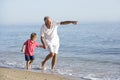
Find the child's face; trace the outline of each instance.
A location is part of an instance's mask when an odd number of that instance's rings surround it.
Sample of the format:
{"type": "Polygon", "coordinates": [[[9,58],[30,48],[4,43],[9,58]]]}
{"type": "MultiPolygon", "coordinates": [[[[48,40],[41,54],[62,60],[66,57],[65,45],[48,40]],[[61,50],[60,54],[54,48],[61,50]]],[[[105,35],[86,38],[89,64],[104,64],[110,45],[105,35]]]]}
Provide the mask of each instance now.
{"type": "Polygon", "coordinates": [[[36,35],[33,39],[33,41],[36,41],[37,37],[36,35]]]}

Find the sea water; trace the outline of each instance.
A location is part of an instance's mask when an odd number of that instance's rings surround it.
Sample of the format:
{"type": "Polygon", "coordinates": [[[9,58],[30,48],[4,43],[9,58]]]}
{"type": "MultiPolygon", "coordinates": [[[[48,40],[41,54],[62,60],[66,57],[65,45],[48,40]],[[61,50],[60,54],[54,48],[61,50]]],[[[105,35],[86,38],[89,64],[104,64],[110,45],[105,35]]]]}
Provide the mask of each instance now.
{"type": "MultiPolygon", "coordinates": [[[[111,24],[103,23],[99,23],[97,24],[83,24],[73,25],[61,26],[58,28],[58,32],[60,39],[60,47],[58,56],[58,60],[56,66],[55,73],[59,74],[78,78],[78,80],[120,80],[120,24],[118,23],[109,23],[111,24]]],[[[41,45],[40,38],[40,31],[41,25],[0,25],[0,66],[2,67],[6,67],[20,69],[25,69],[25,65],[24,54],[20,51],[23,44],[28,38],[29,40],[30,35],[32,32],[36,32],[38,36],[37,40],[41,45]]],[[[32,65],[32,70],[35,71],[40,71],[40,68],[41,62],[49,52],[50,51],[39,48],[36,48],[35,53],[35,60],[33,64],[32,65]]],[[[47,70],[45,71],[49,73],[51,64],[51,60],[49,61],[46,63],[47,70]]]]}

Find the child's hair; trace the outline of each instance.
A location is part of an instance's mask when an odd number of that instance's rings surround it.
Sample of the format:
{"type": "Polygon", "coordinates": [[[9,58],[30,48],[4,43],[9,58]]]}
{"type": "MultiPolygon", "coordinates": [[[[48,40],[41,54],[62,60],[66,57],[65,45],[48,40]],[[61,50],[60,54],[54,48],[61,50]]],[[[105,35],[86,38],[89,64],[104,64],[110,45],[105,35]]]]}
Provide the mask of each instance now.
{"type": "Polygon", "coordinates": [[[31,33],[30,39],[31,38],[32,39],[38,35],[35,33],[31,33]]]}

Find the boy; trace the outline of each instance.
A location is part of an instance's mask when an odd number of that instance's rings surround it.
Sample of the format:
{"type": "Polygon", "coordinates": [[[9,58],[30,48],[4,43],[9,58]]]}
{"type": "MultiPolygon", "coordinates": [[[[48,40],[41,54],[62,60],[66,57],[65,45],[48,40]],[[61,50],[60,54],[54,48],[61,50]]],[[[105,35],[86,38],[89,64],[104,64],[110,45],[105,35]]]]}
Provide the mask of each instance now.
{"type": "Polygon", "coordinates": [[[28,70],[31,68],[31,64],[34,60],[34,51],[35,47],[44,47],[38,44],[40,43],[36,42],[37,36],[37,34],[36,33],[32,33],[30,37],[30,39],[29,39],[24,43],[22,47],[21,52],[24,52],[25,56],[26,64],[27,71],[28,70]]]}

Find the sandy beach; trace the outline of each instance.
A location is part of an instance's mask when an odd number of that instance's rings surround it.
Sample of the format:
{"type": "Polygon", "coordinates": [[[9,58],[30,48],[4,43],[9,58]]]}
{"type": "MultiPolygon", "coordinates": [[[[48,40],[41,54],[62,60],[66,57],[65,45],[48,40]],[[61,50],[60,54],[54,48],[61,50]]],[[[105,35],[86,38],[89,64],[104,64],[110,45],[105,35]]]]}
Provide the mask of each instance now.
{"type": "Polygon", "coordinates": [[[0,80],[73,80],[71,79],[65,78],[65,77],[53,74],[50,74],[40,73],[28,71],[18,70],[6,68],[0,68],[0,80]]]}

